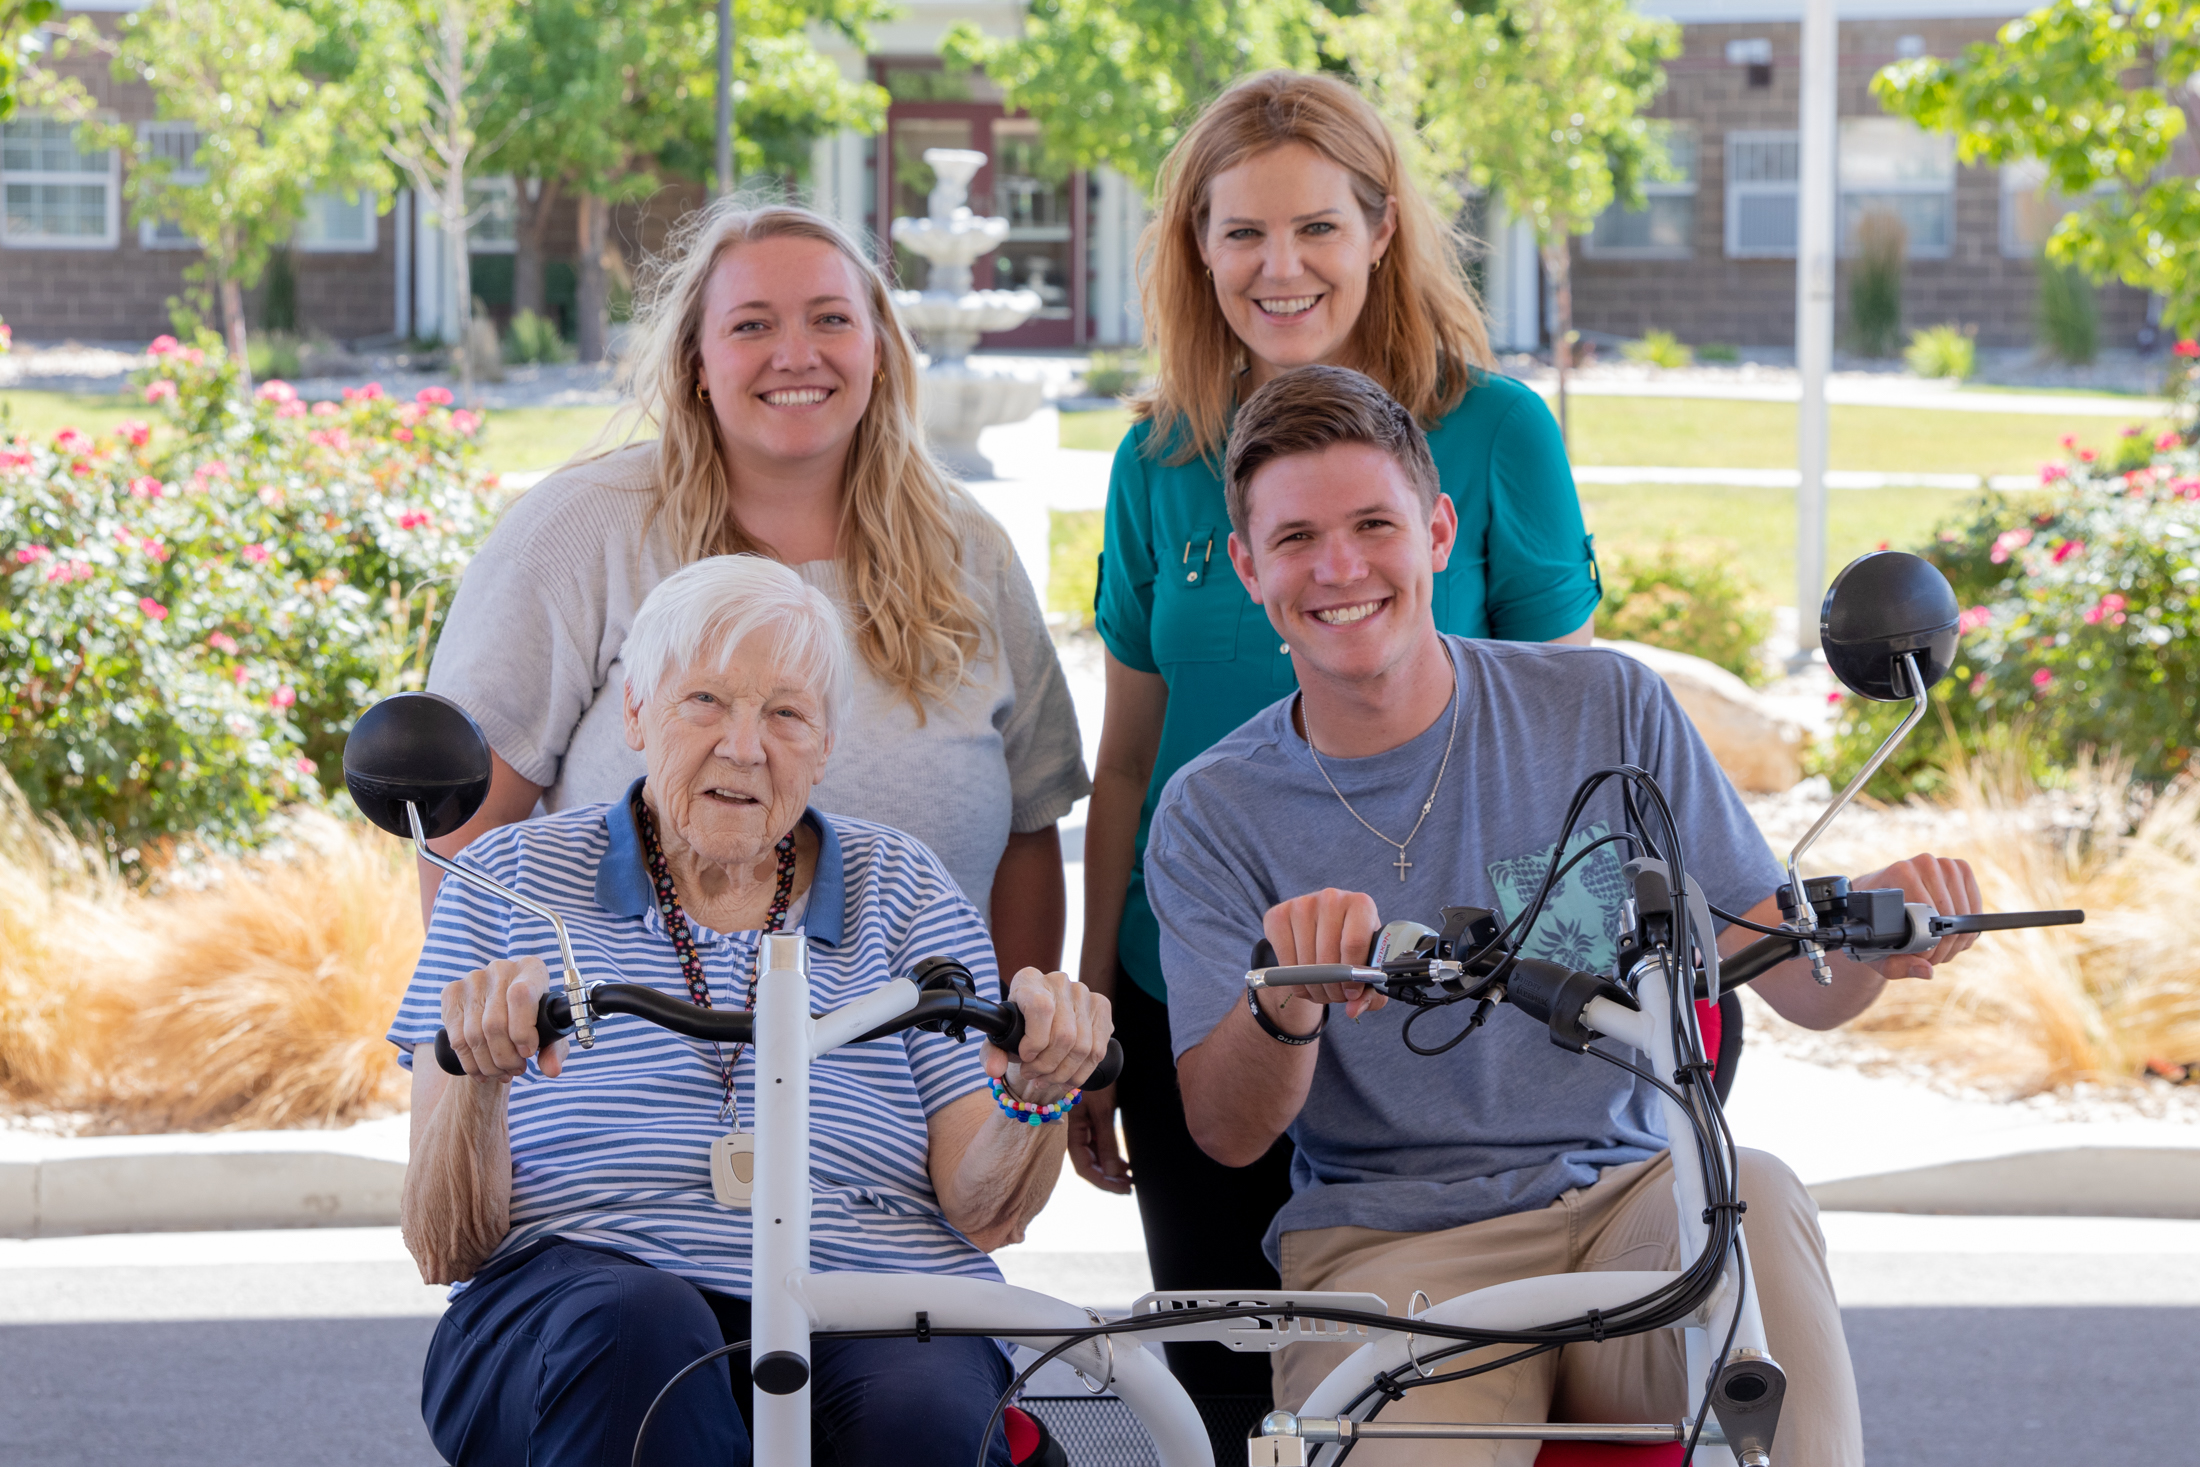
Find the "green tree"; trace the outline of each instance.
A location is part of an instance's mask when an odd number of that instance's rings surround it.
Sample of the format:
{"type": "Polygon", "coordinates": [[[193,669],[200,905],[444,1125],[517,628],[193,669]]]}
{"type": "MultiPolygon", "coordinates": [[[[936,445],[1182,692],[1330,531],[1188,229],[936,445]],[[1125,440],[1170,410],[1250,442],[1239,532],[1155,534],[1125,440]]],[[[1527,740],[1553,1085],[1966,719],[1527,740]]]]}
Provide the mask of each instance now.
{"type": "Polygon", "coordinates": [[[1330,46],[1341,53],[1403,131],[1420,137],[1431,178],[1456,191],[1465,186],[1483,191],[1532,225],[1557,298],[1555,341],[1561,427],[1567,420],[1567,377],[1573,345],[1570,275],[1572,237],[1589,231],[1609,204],[1642,207],[1642,182],[1671,174],[1657,126],[1639,114],[1664,87],[1663,61],[1681,49],[1678,25],[1639,14],[1627,0],[1370,0],[1360,14],[1326,22],[1330,46]]]}
{"type": "Polygon", "coordinates": [[[942,42],[942,55],[950,67],[982,69],[1004,89],[1006,104],[1035,116],[1044,131],[1049,155],[1077,168],[1110,167],[1148,190],[1163,159],[1199,108],[1239,74],[1275,66],[1309,70],[1318,63],[1315,0],[1031,0],[1021,36],[1005,40],[986,37],[972,22],[959,22],[942,42]]]}
{"type": "Polygon", "coordinates": [[[110,57],[116,79],[140,81],[153,91],[158,120],[189,125],[189,148],[148,148],[128,126],[99,122],[91,98],[80,85],[46,71],[39,79],[41,97],[77,120],[90,146],[118,148],[127,162],[125,193],[137,218],[172,220],[202,248],[202,257],[185,274],[215,299],[231,356],[242,371],[247,358],[243,292],[258,281],[273,251],[288,244],[316,190],[377,188],[387,175],[367,145],[345,130],[361,99],[352,82],[314,74],[307,64],[321,34],[309,15],[274,0],[153,0],[145,8],[123,15],[118,32],[104,33],[83,17],[70,28],[65,45],[83,45],[110,57]]]}
{"type": "Polygon", "coordinates": [[[467,182],[516,130],[520,118],[508,118],[497,132],[486,132],[482,125],[496,86],[486,74],[491,53],[512,20],[513,0],[393,0],[382,9],[376,38],[378,71],[383,78],[385,131],[381,151],[433,208],[443,237],[441,266],[447,323],[455,322],[453,351],[458,363],[462,392],[470,402],[473,388],[472,320],[469,233],[481,210],[471,200],[467,182]]]}
{"type": "MultiPolygon", "coordinates": [[[[521,180],[515,284],[515,307],[541,311],[541,266],[548,212],[562,193],[580,197],[579,327],[585,361],[602,357],[607,290],[601,263],[609,204],[655,189],[660,172],[694,179],[710,175],[715,147],[715,7],[658,0],[621,6],[612,0],[535,0],[491,52],[483,129],[511,128],[498,159],[521,180]]],[[[883,121],[886,96],[873,82],[848,79],[811,44],[810,27],[836,32],[868,51],[868,25],[892,14],[889,0],[746,0],[736,8],[736,158],[742,170],[800,173],[813,137],[843,128],[875,132],[883,121]]]]}
{"type": "Polygon", "coordinates": [[[2176,146],[2200,119],[2200,7],[2187,0],[2056,0],[2002,28],[1995,43],[1972,45],[1956,60],[1922,57],[1890,65],[1873,80],[1873,92],[1889,111],[1958,138],[1959,157],[1968,164],[2041,160],[2051,185],[2066,198],[2089,200],[2062,219],[2046,245],[2050,260],[2082,269],[2096,281],[2112,277],[2163,296],[2165,324],[2186,334],[2200,328],[2200,182],[2192,174],[2191,153],[2176,146]]]}
{"type": "Polygon", "coordinates": [[[15,108],[15,80],[18,69],[18,47],[25,36],[55,12],[55,0],[0,0],[0,121],[11,116],[15,108]]]}

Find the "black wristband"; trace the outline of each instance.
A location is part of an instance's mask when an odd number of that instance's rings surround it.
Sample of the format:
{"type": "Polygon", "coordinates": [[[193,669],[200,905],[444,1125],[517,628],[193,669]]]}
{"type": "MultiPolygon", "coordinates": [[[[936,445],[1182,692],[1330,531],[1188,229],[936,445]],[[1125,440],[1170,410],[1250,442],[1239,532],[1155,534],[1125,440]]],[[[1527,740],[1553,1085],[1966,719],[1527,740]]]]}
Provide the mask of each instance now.
{"type": "Polygon", "coordinates": [[[1246,991],[1248,1006],[1255,1020],[1264,1032],[1281,1043],[1296,1047],[1308,1045],[1316,1041],[1323,1033],[1329,1020],[1328,1005],[1322,1005],[1322,1018],[1315,1030],[1303,1035],[1291,1033],[1278,1025],[1258,1003],[1257,991],[1249,986],[1246,991]]]}

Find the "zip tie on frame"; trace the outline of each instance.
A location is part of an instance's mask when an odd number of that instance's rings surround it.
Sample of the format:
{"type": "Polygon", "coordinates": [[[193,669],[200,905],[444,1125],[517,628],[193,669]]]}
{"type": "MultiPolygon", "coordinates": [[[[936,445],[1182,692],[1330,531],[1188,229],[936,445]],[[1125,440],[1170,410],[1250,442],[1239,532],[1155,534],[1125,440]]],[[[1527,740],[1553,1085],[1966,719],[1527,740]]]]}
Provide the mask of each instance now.
{"type": "Polygon", "coordinates": [[[1595,1344],[1602,1344],[1606,1337],[1604,1312],[1595,1308],[1589,1308],[1586,1312],[1591,1342],[1595,1344]]]}
{"type": "MultiPolygon", "coordinates": [[[[1073,1365],[1072,1368],[1091,1396],[1100,1396],[1111,1388],[1116,1377],[1115,1351],[1112,1334],[1104,1334],[1098,1337],[1105,1346],[1106,1365],[1103,1379],[1095,1386],[1082,1369],[1073,1365]]],[[[1088,1306],[1085,1310],[1090,1320],[1096,1325],[1104,1325],[1108,1322],[1097,1312],[1088,1306]]]]}
{"type": "Polygon", "coordinates": [[[928,1344],[932,1341],[931,1325],[928,1311],[918,1311],[915,1316],[916,1334],[917,1343],[928,1344]]]}
{"type": "Polygon", "coordinates": [[[1717,1212],[1730,1209],[1734,1211],[1738,1217],[1747,1212],[1747,1203],[1743,1199],[1730,1202],[1720,1202],[1707,1205],[1702,1216],[1702,1221],[1707,1225],[1712,1223],[1717,1212]]]}

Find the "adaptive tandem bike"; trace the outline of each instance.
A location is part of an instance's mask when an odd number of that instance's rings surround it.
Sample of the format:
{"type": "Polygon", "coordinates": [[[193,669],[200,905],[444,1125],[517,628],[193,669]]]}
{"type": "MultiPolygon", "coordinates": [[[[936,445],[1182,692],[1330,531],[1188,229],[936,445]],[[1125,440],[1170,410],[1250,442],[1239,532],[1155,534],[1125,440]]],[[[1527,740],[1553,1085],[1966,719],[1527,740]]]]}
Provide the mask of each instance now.
{"type": "MultiPolygon", "coordinates": [[[[812,1061],[840,1047],[915,1029],[983,1037],[1014,1054],[1024,1027],[1016,1005],[985,1000],[960,962],[936,957],[837,1011],[812,1014],[803,936],[766,934],[753,1013],[703,1009],[641,985],[583,980],[558,913],[425,845],[466,822],[486,795],[491,757],[478,729],[456,705],[429,694],[396,694],[361,716],[344,753],[346,781],[361,810],[443,870],[543,918],[557,934],[564,982],[540,1001],[539,1037],[592,1046],[597,1025],[627,1015],[700,1040],[755,1046],[752,1339],[702,1356],[665,1387],[718,1356],[746,1348],[752,1359],[754,1460],[780,1467],[809,1464],[811,1338],[988,1336],[1041,1352],[997,1402],[993,1423],[1042,1364],[1061,1358],[1098,1388],[1112,1388],[1143,1426],[1163,1467],[1214,1467],[1208,1432],[1188,1397],[1146,1343],[1209,1340],[1239,1351],[1273,1351],[1298,1342],[1358,1346],[1295,1412],[1271,1412],[1248,1443],[1248,1463],[1336,1466],[1362,1442],[1407,1439],[1681,1445],[1685,1461],[1710,1467],[1771,1467],[1787,1377],[1770,1352],[1751,1279],[1735,1146],[1713,1084],[1695,1009],[1800,954],[1824,984],[1829,949],[1868,959],[1927,951],[1946,935],[2082,922],[2082,911],[1945,916],[1892,890],[1854,890],[1844,877],[1801,878],[1800,858],[1918,721],[1955,655],[1958,605],[1944,578],[1919,557],[1883,551],[1853,561],[1832,584],[1822,612],[1821,641],[1831,670],[1860,697],[1912,703],[1907,716],[1790,852],[1780,904],[1787,920],[1723,962],[1714,948],[1714,909],[1686,873],[1682,837],[1655,779],[1632,765],[1599,770],[1578,789],[1538,895],[1508,923],[1477,907],[1445,908],[1436,927],[1394,920],[1380,932],[1367,963],[1276,967],[1262,944],[1245,979],[1250,987],[1361,982],[1415,1009],[1475,1005],[1455,1037],[1420,1054],[1448,1051],[1505,1004],[1547,1027],[1554,1045],[1627,1070],[1657,1091],[1671,1148],[1673,1193],[1685,1266],[1676,1270],[1581,1272],[1507,1281],[1400,1316],[1373,1293],[1151,1292],[1117,1318],[1007,1283],[923,1274],[810,1271],[810,1075],[812,1061]],[[1383,1408],[1420,1386],[1455,1378],[1441,1362],[1477,1348],[1505,1350],[1487,1369],[1566,1345],[1667,1329],[1682,1331],[1689,1386],[1680,1420],[1630,1423],[1383,1422],[1383,1408]],[[1545,901],[1574,864],[1608,841],[1630,845],[1619,953],[1612,974],[1582,972],[1520,955],[1545,901]],[[1621,786],[1637,828],[1567,854],[1567,842],[1591,794],[1610,782],[1621,786]]],[[[1121,1069],[1114,1042],[1086,1085],[1106,1086],[1121,1069]]],[[[436,1054],[446,1071],[464,1073],[441,1033],[436,1054]]],[[[646,1461],[647,1419],[633,1461],[646,1461]]]]}

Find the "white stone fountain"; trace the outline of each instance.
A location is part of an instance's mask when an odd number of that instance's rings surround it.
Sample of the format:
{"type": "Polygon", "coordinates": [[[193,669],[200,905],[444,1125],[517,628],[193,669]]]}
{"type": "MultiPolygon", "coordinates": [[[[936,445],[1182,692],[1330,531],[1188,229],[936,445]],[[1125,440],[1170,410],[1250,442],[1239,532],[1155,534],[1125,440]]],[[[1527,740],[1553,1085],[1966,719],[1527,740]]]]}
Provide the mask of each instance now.
{"type": "Polygon", "coordinates": [[[927,431],[934,452],[951,471],[966,479],[992,478],[994,468],[978,449],[977,437],[985,427],[1023,420],[1043,405],[1044,389],[1039,381],[972,371],[965,359],[981,334],[1014,329],[1043,307],[1042,297],[1032,289],[974,291],[972,263],[1004,242],[1010,226],[1005,218],[975,216],[966,204],[969,181],[987,160],[981,151],[934,148],[922,154],[937,176],[925,219],[895,218],[891,225],[892,238],[929,262],[925,290],[894,292],[894,304],[904,324],[922,340],[933,360],[920,380],[927,431]]]}

